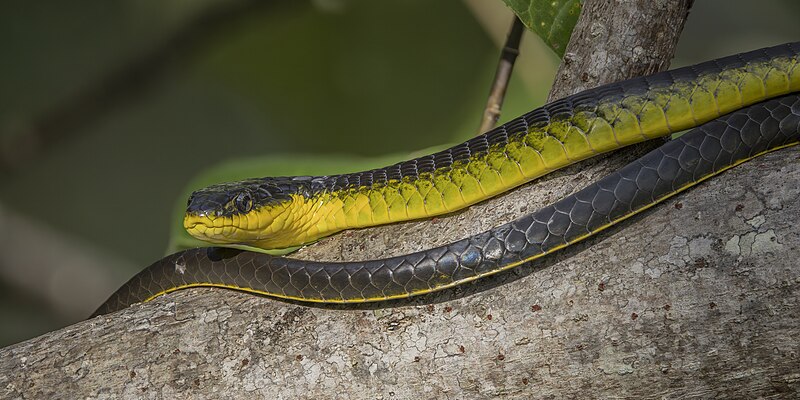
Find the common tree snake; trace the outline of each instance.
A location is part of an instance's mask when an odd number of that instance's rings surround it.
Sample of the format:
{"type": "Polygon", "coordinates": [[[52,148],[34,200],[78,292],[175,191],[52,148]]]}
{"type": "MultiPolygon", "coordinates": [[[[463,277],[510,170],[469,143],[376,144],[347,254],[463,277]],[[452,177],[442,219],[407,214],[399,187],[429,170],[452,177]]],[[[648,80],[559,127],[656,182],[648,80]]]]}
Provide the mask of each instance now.
{"type": "Polygon", "coordinates": [[[112,295],[94,314],[105,314],[177,290],[193,287],[222,287],[286,299],[328,303],[356,303],[402,298],[444,289],[503,271],[546,255],[592,235],[710,177],[761,154],[800,142],[800,43],[789,43],[595,88],[547,104],[471,140],[441,152],[375,170],[335,176],[262,178],[217,185],[195,192],[190,199],[184,224],[192,235],[217,243],[242,243],[267,248],[303,244],[342,230],[433,216],[461,209],[569,164],[614,149],[695,127],[614,173],[549,206],[488,231],[435,248],[391,258],[352,262],[315,262],[218,247],[192,249],[169,255],[143,270],[112,295]]]}

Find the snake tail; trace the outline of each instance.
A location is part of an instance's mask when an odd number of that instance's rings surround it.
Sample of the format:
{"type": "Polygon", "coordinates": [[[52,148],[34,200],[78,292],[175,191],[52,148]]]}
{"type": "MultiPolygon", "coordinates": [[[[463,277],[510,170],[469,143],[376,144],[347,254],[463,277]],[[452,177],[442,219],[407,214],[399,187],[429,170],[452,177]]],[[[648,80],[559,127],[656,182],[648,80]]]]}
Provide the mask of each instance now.
{"type": "Polygon", "coordinates": [[[704,124],[654,150],[616,172],[557,202],[528,215],[485,232],[439,247],[396,257],[356,262],[314,262],[223,248],[200,248],[175,253],[158,261],[131,279],[97,310],[96,314],[104,314],[181,289],[195,287],[220,287],[293,300],[330,303],[357,303],[402,298],[444,289],[502,271],[536,259],[584,239],[716,174],[766,152],[795,144],[800,140],[800,96],[790,95],[759,103],[704,124]]]}

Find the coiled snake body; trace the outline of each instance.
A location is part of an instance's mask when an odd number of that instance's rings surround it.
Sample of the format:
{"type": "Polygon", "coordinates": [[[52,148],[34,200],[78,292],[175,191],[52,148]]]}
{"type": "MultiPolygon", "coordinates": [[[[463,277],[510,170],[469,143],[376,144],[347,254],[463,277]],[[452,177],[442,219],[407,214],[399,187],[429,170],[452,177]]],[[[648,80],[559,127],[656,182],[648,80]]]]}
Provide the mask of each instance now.
{"type": "Polygon", "coordinates": [[[406,297],[447,288],[508,269],[556,251],[600,231],[714,175],[766,152],[800,142],[800,96],[791,94],[800,90],[800,44],[790,43],[596,88],[550,103],[467,142],[444,151],[384,168],[361,173],[322,177],[264,178],[213,186],[195,193],[190,200],[185,223],[191,234],[219,243],[246,243],[263,247],[282,247],[301,244],[344,229],[431,216],[459,209],[569,164],[603,152],[696,126],[693,130],[651,152],[614,173],[545,208],[494,229],[439,247],[392,258],[354,262],[313,262],[225,248],[199,248],[176,253],[154,263],[120,288],[95,314],[104,314],[187,287],[222,287],[293,300],[333,303],[367,302],[406,297]]]}

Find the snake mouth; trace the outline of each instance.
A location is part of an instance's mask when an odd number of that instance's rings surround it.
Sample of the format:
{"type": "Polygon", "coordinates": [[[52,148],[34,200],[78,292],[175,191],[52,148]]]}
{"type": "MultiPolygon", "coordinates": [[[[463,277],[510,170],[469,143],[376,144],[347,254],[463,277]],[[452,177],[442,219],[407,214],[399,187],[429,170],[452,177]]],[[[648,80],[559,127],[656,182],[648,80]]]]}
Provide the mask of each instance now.
{"type": "Polygon", "coordinates": [[[189,234],[197,239],[213,243],[237,243],[235,232],[239,229],[226,222],[224,218],[210,218],[206,215],[186,214],[183,225],[185,229],[189,234]]]}
{"type": "Polygon", "coordinates": [[[218,244],[248,244],[254,240],[253,238],[260,238],[257,231],[251,230],[246,227],[237,225],[237,218],[221,217],[187,213],[184,218],[183,225],[186,231],[193,237],[202,241],[218,244]]]}
{"type": "Polygon", "coordinates": [[[194,230],[196,230],[198,226],[203,225],[202,223],[194,221],[189,222],[185,221],[184,222],[184,228],[189,231],[194,230]]]}
{"type": "MultiPolygon", "coordinates": [[[[210,218],[207,214],[203,214],[187,213],[184,217],[183,225],[185,229],[190,230],[194,229],[213,228],[215,227],[215,220],[218,218],[210,218]]],[[[216,225],[221,226],[220,221],[216,225]]]]}

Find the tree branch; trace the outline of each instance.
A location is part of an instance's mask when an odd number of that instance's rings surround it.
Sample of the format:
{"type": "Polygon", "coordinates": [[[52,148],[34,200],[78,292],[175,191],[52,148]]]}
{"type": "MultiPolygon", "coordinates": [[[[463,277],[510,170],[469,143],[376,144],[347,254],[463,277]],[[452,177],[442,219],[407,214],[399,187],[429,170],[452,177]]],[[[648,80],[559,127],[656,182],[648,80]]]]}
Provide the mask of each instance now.
{"type": "Polygon", "coordinates": [[[0,398],[199,398],[222,393],[229,398],[492,398],[498,396],[517,398],[635,398],[762,398],[797,392],[800,345],[800,285],[795,261],[800,258],[800,236],[792,216],[800,215],[800,148],[773,153],[736,168],[585,243],[578,244],[542,261],[454,290],[373,309],[355,309],[307,307],[229,291],[205,289],[183,291],[79,324],[0,350],[0,398]]]}
{"type": "Polygon", "coordinates": [[[624,0],[620,1],[600,0],[587,0],[584,4],[548,98],[548,102],[588,89],[627,78],[652,74],[668,68],[693,0],[624,0]]]}

